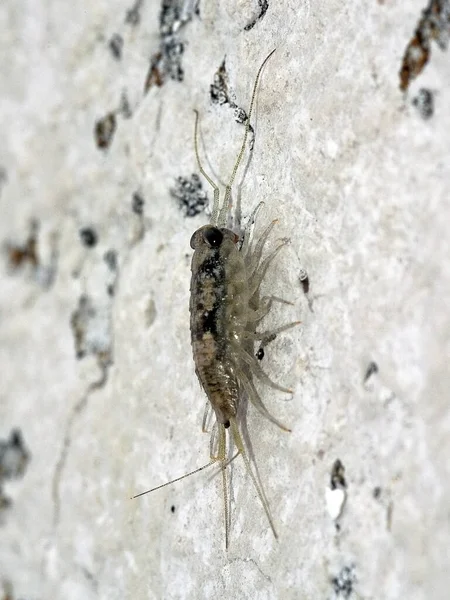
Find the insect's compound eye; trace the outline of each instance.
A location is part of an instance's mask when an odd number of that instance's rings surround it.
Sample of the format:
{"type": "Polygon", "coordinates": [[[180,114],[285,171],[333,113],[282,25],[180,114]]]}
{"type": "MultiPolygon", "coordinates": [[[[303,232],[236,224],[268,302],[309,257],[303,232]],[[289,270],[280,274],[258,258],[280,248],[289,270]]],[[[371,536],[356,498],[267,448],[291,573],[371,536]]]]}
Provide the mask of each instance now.
{"type": "Polygon", "coordinates": [[[203,231],[203,237],[206,242],[209,246],[213,248],[217,248],[221,245],[223,238],[223,234],[218,228],[214,227],[209,227],[203,231]]]}
{"type": "Polygon", "coordinates": [[[197,246],[198,235],[198,231],[195,231],[190,240],[190,247],[195,250],[197,246]]]}

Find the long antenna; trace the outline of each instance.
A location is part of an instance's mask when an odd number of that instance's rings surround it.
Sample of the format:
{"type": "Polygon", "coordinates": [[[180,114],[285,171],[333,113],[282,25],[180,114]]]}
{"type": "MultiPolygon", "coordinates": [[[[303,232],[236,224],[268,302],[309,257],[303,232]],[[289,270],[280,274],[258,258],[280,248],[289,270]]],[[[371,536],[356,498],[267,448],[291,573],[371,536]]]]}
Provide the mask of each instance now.
{"type": "Polygon", "coordinates": [[[217,463],[217,458],[204,465],[184,475],[163,484],[148,490],[140,493],[130,498],[134,499],[162,488],[169,485],[179,481],[185,478],[195,474],[217,463]]]}
{"type": "Polygon", "coordinates": [[[220,211],[218,219],[219,226],[224,226],[225,224],[227,212],[228,212],[231,194],[231,188],[244,153],[249,130],[250,128],[250,120],[254,105],[258,85],[262,70],[270,58],[274,53],[276,49],[273,49],[265,59],[258,70],[253,89],[249,111],[246,123],[244,136],[242,145],[232,172],[230,180],[226,187],[223,205],[220,211]]]}
{"type": "Polygon", "coordinates": [[[218,186],[212,179],[205,171],[201,163],[198,146],[198,131],[199,113],[196,109],[194,110],[195,116],[194,139],[194,146],[197,163],[200,171],[207,181],[214,189],[214,196],[212,214],[211,220],[212,224],[216,224],[216,220],[219,212],[219,199],[220,191],[218,186]]]}

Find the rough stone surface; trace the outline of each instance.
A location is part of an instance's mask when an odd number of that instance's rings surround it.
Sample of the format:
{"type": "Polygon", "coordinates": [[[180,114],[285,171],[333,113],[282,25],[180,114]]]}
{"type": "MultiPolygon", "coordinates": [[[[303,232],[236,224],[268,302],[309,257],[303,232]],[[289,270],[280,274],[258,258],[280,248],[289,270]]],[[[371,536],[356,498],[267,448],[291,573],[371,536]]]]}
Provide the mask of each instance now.
{"type": "MultiPolygon", "coordinates": [[[[450,456],[449,377],[450,217],[450,55],[432,41],[431,59],[404,95],[398,86],[402,59],[425,6],[425,0],[397,3],[388,1],[268,2],[232,0],[175,3],[150,1],[71,3],[54,0],[10,0],[0,4],[0,243],[0,440],[18,427],[31,457],[23,478],[4,482],[3,490],[12,503],[0,513],[0,598],[33,600],[146,599],[304,599],[443,600],[448,598],[450,456]],[[292,399],[266,388],[262,396],[274,414],[293,428],[284,434],[249,409],[249,427],[260,471],[280,537],[276,542],[240,459],[233,463],[231,548],[225,553],[220,482],[203,473],[135,501],[130,496],[208,462],[209,440],[200,430],[204,401],[193,368],[189,340],[190,235],[208,220],[204,211],[190,218],[171,191],[198,171],[193,150],[194,107],[201,115],[201,152],[216,181],[228,180],[244,132],[231,105],[247,110],[256,69],[272,48],[278,48],[264,71],[253,121],[256,131],[254,154],[241,188],[244,215],[262,199],[266,204],[258,227],[277,217],[277,235],[292,241],[266,279],[265,290],[292,300],[294,305],[277,307],[270,323],[299,319],[304,323],[267,347],[262,365],[270,375],[296,390],[292,399]],[[345,504],[336,522],[327,511],[327,489],[337,485],[331,474],[338,458],[344,470],[337,489],[345,490],[345,504]],[[211,102],[210,88],[225,57],[229,102],[211,102]],[[433,115],[425,120],[412,101],[422,87],[434,94],[433,115]],[[309,276],[309,293],[299,278],[304,268],[309,276]]],[[[200,192],[213,196],[205,181],[200,192]]]]}

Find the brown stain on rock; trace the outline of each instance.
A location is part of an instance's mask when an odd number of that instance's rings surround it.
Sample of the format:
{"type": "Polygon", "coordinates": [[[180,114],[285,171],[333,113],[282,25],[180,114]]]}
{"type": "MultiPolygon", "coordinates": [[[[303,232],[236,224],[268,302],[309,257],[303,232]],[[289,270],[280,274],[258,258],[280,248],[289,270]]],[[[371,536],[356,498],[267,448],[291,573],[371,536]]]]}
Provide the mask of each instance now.
{"type": "Polygon", "coordinates": [[[450,0],[431,0],[426,8],[423,12],[414,34],[405,51],[399,75],[400,79],[400,88],[403,92],[407,90],[412,80],[416,78],[422,71],[430,59],[431,51],[431,40],[436,41],[439,47],[443,50],[447,48],[450,31],[450,0]]]}

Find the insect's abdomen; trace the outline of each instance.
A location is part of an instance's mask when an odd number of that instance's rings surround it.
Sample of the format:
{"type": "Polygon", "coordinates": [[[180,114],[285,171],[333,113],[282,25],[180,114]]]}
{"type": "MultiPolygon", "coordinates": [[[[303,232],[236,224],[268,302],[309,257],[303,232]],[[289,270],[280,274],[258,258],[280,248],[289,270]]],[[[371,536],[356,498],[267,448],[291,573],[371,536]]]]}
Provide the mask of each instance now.
{"type": "Polygon", "coordinates": [[[191,340],[197,375],[215,411],[218,421],[228,426],[230,417],[236,417],[238,398],[238,383],[233,367],[231,338],[235,338],[245,327],[245,309],[241,306],[247,295],[243,288],[243,283],[236,285],[236,281],[245,282],[244,264],[234,243],[227,240],[218,248],[199,247],[194,253],[192,261],[191,295],[190,308],[191,340]]]}

